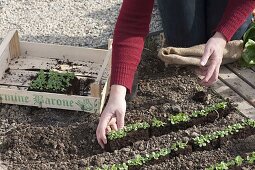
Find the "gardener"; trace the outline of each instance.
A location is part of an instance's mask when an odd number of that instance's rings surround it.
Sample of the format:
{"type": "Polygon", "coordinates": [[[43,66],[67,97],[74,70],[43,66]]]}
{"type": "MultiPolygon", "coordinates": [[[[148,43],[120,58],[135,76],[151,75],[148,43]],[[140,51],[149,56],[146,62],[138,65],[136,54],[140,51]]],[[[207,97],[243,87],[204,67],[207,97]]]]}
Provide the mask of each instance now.
{"type": "MultiPolygon", "coordinates": [[[[199,44],[206,43],[204,54],[201,59],[200,73],[204,76],[200,83],[205,86],[209,86],[215,82],[218,78],[219,70],[223,55],[223,50],[228,40],[235,39],[240,39],[248,27],[251,22],[251,14],[255,6],[255,0],[167,0],[158,0],[159,8],[161,15],[166,41],[169,46],[188,47],[199,44]],[[208,66],[204,65],[208,62],[208,66]]],[[[107,143],[106,136],[107,131],[121,129],[124,125],[124,119],[126,108],[126,103],[125,99],[126,93],[132,93],[132,84],[137,67],[139,63],[144,44],[144,40],[149,30],[149,26],[154,0],[124,0],[120,12],[114,33],[113,46],[111,83],[111,87],[109,100],[101,116],[96,133],[99,144],[103,147],[107,143]]]]}

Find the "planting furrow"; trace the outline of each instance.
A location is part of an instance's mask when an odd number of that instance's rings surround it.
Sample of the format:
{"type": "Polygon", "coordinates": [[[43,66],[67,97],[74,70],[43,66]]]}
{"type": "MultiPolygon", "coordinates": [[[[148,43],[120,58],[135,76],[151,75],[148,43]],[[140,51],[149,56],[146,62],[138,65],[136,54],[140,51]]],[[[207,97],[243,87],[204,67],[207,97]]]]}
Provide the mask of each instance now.
{"type": "MultiPolygon", "coordinates": [[[[104,165],[100,168],[98,167],[92,169],[103,170],[139,170],[142,166],[147,165],[151,165],[159,163],[166,160],[166,159],[170,159],[177,156],[181,155],[185,155],[190,153],[192,152],[192,148],[191,145],[187,145],[187,142],[177,141],[178,142],[174,143],[169,147],[160,149],[157,151],[152,152],[144,155],[137,154],[134,158],[122,163],[109,165],[104,165]]],[[[88,167],[87,170],[89,170],[92,168],[88,167]]]]}
{"type": "Polygon", "coordinates": [[[239,155],[237,156],[233,159],[225,161],[221,161],[221,162],[210,166],[204,169],[207,170],[228,170],[226,169],[233,170],[241,170],[244,165],[254,165],[255,161],[255,152],[251,152],[253,153],[247,154],[247,156],[241,156],[239,155]]]}
{"type": "Polygon", "coordinates": [[[251,119],[248,119],[244,120],[240,123],[236,123],[228,126],[222,130],[216,131],[212,133],[207,134],[198,136],[194,138],[188,143],[192,145],[192,147],[193,151],[197,151],[210,150],[216,149],[226,144],[227,141],[234,139],[242,139],[254,134],[255,132],[255,121],[251,119]]]}
{"type": "Polygon", "coordinates": [[[135,142],[141,140],[147,140],[153,136],[160,136],[168,134],[172,132],[175,132],[179,130],[184,130],[189,128],[195,125],[205,125],[209,123],[213,123],[217,119],[225,118],[226,116],[234,111],[234,108],[229,104],[225,102],[221,102],[208,107],[204,109],[199,111],[195,111],[190,114],[184,113],[180,113],[176,115],[170,115],[167,122],[161,121],[154,117],[150,123],[145,122],[130,124],[120,130],[111,132],[107,135],[108,141],[105,147],[107,151],[113,151],[127,146],[131,146],[135,142]]]}

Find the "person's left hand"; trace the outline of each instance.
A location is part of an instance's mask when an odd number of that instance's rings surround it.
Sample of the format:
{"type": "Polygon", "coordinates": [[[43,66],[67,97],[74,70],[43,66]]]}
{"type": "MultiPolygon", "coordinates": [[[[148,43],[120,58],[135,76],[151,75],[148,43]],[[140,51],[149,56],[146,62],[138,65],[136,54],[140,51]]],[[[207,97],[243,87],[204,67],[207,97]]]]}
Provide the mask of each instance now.
{"type": "Polygon", "coordinates": [[[202,57],[200,62],[201,66],[199,69],[199,74],[203,76],[205,77],[201,80],[200,84],[205,86],[209,86],[211,85],[218,80],[219,71],[223,56],[224,49],[226,45],[226,40],[222,33],[216,32],[213,37],[210,38],[207,42],[205,47],[204,54],[202,57]]]}

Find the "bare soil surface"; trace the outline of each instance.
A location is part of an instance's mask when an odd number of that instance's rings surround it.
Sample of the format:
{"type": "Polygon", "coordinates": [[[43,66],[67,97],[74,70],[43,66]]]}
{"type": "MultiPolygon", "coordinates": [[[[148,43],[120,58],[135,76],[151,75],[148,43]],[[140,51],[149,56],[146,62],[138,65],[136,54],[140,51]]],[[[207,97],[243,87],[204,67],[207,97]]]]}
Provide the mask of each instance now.
{"type": "MultiPolygon", "coordinates": [[[[81,112],[59,110],[10,105],[0,105],[0,169],[5,167],[12,170],[29,169],[47,170],[54,169],[84,169],[87,167],[95,167],[107,164],[119,163],[132,158],[137,154],[145,154],[149,152],[155,151],[160,148],[170,146],[172,142],[179,140],[188,140],[192,137],[222,129],[228,125],[241,121],[244,117],[237,112],[229,115],[225,118],[217,120],[204,126],[194,126],[188,129],[170,133],[166,135],[151,138],[147,141],[138,141],[131,146],[126,147],[111,153],[102,151],[97,142],[95,133],[98,122],[99,115],[95,115],[81,112]]],[[[144,51],[142,60],[139,69],[139,83],[137,96],[133,101],[128,103],[126,117],[126,123],[130,123],[149,120],[154,117],[166,118],[170,114],[182,112],[190,113],[195,110],[203,108],[211,104],[222,101],[221,97],[208,88],[202,87],[198,84],[199,80],[194,73],[194,67],[165,67],[164,63],[158,60],[155,52],[157,48],[149,43],[147,45],[148,50],[144,51]],[[198,102],[192,99],[195,94],[202,90],[206,95],[204,101],[198,102]]],[[[224,147],[217,150],[209,151],[194,152],[190,155],[182,155],[165,161],[155,165],[141,167],[143,169],[151,169],[192,170],[203,169],[211,164],[232,158],[236,155],[245,153],[255,151],[255,138],[252,136],[245,139],[230,141],[224,147]]],[[[252,167],[247,165],[247,169],[252,167]]]]}

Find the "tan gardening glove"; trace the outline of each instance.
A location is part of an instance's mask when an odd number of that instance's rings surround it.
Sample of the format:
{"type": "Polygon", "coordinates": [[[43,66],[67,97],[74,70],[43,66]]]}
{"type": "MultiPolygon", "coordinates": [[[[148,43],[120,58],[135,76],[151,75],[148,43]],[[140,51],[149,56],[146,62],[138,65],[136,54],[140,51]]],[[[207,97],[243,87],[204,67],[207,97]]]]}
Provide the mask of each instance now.
{"type": "MultiPolygon", "coordinates": [[[[161,48],[159,51],[158,55],[161,60],[166,64],[187,65],[195,65],[200,66],[200,62],[201,58],[204,54],[205,44],[200,44],[202,45],[198,45],[188,48],[181,48],[173,47],[161,48]]],[[[226,64],[234,62],[238,60],[241,56],[243,49],[243,41],[241,40],[235,40],[233,41],[229,41],[226,45],[223,55],[223,59],[222,64],[226,64]]]]}

